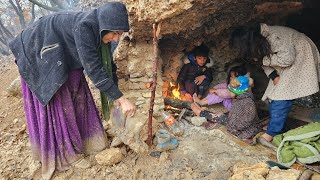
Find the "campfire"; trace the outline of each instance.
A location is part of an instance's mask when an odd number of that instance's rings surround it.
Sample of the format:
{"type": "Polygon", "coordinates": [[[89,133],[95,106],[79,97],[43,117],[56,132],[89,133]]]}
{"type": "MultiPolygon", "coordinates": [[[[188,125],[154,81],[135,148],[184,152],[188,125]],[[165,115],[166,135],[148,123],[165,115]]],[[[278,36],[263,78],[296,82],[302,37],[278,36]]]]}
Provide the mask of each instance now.
{"type": "Polygon", "coordinates": [[[164,110],[172,114],[176,119],[181,114],[183,110],[183,116],[193,116],[193,114],[190,107],[191,102],[187,101],[185,101],[183,94],[180,93],[180,85],[173,81],[165,81],[163,85],[162,94],[164,101],[165,106],[164,110]]]}
{"type": "Polygon", "coordinates": [[[187,100],[184,95],[180,93],[180,85],[177,83],[173,81],[168,81],[170,82],[165,82],[163,85],[163,89],[162,94],[163,98],[168,98],[178,101],[178,100],[182,101],[186,101],[187,100]]]}

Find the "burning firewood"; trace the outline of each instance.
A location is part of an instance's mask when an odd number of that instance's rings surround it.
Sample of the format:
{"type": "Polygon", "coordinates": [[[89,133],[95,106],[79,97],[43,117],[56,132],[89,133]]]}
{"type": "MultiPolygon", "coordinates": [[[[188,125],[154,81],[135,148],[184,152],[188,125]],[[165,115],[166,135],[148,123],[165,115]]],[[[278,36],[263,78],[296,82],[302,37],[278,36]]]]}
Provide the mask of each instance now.
{"type": "Polygon", "coordinates": [[[165,105],[169,105],[173,107],[181,109],[185,108],[187,109],[191,109],[191,106],[192,102],[179,100],[179,99],[168,98],[164,98],[164,103],[165,105]]]}

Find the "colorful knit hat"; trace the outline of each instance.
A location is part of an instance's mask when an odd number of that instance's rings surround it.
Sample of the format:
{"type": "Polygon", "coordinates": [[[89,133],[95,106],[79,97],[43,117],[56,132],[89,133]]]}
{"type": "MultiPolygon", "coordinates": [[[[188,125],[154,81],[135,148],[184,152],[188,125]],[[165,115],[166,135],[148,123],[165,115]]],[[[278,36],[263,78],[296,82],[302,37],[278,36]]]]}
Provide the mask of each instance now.
{"type": "Polygon", "coordinates": [[[237,86],[233,85],[232,85],[231,81],[230,84],[228,86],[228,90],[233,93],[237,95],[239,95],[243,94],[247,92],[249,87],[249,78],[245,76],[239,76],[234,79],[235,83],[236,81],[237,86]]]}

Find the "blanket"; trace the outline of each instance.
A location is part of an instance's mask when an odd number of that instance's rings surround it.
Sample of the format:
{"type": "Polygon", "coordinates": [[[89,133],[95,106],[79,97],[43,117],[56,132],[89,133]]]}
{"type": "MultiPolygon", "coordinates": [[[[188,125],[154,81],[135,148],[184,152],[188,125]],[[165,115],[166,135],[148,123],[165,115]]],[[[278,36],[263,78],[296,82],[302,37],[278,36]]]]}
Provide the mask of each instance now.
{"type": "Polygon", "coordinates": [[[320,122],[315,122],[289,131],[285,133],[278,135],[273,138],[273,143],[278,147],[277,152],[277,156],[278,162],[287,166],[291,166],[296,161],[303,164],[308,164],[320,161],[320,122]]]}

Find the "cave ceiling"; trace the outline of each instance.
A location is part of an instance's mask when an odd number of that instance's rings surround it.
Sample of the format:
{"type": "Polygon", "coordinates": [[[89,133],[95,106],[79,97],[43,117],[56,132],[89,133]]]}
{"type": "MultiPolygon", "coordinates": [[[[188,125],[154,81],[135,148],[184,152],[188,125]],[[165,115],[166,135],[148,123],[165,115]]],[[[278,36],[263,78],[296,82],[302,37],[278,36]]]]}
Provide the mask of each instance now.
{"type": "Polygon", "coordinates": [[[290,1],[240,0],[187,0],[183,1],[175,0],[155,0],[151,1],[145,0],[127,0],[126,2],[128,7],[132,30],[131,35],[133,39],[140,41],[152,41],[152,24],[155,23],[161,24],[161,34],[160,45],[164,43],[167,48],[187,48],[190,44],[194,45],[204,43],[213,45],[226,38],[232,29],[236,26],[254,22],[265,22],[271,24],[281,24],[284,19],[289,15],[301,11],[303,4],[298,1],[290,1]]]}

